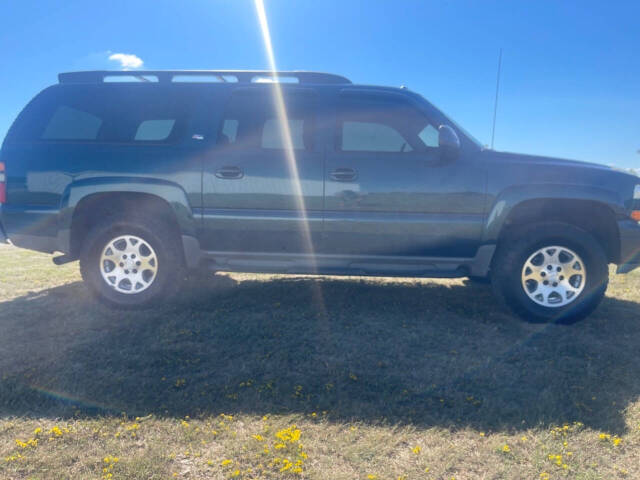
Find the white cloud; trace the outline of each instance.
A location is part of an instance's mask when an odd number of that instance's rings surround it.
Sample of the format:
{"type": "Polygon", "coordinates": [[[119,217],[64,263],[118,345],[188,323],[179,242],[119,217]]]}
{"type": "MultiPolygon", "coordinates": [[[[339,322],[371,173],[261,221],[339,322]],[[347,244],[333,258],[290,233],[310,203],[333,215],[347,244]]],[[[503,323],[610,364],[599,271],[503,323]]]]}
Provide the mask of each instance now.
{"type": "Polygon", "coordinates": [[[140,68],[143,64],[143,60],[134,54],[114,53],[108,57],[110,61],[115,61],[120,63],[120,67],[124,70],[140,68]]]}

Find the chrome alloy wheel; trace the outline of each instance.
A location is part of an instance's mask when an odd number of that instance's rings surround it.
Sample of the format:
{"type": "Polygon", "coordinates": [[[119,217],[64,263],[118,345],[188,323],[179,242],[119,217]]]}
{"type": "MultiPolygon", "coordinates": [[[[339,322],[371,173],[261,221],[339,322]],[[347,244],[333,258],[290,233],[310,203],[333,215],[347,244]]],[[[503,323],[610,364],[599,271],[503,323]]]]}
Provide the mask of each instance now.
{"type": "Polygon", "coordinates": [[[117,291],[124,294],[137,294],[149,288],[153,283],[157,275],[158,267],[157,255],[149,243],[136,236],[130,235],[123,235],[115,238],[108,242],[102,253],[100,260],[100,270],[102,277],[108,285],[117,291]]]}
{"type": "Polygon", "coordinates": [[[587,274],[583,260],[573,251],[565,247],[557,246],[548,246],[538,250],[529,257],[523,266],[521,278],[524,291],[531,300],[544,307],[557,308],[565,306],[571,303],[578,297],[585,287],[587,274]]]}

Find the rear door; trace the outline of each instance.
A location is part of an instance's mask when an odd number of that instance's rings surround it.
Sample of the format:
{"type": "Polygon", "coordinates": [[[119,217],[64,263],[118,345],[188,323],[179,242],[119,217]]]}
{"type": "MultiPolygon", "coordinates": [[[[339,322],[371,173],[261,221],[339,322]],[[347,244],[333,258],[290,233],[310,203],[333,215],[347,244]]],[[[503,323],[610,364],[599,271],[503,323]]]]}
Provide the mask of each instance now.
{"type": "Polygon", "coordinates": [[[481,237],[484,199],[485,175],[471,160],[462,156],[457,161],[442,162],[438,145],[438,123],[430,119],[413,99],[398,93],[352,89],[345,89],[336,98],[335,144],[327,152],[326,164],[325,229],[324,253],[352,256],[431,257],[473,257],[481,237]]]}
{"type": "Polygon", "coordinates": [[[203,224],[202,247],[211,252],[249,254],[260,256],[275,254],[310,254],[316,251],[322,230],[323,174],[323,148],[319,141],[315,124],[319,104],[317,94],[313,89],[294,86],[283,87],[283,95],[293,150],[289,150],[283,138],[283,126],[278,119],[275,91],[273,85],[257,85],[249,87],[239,87],[231,93],[218,128],[216,145],[205,155],[203,182],[203,224]]]}

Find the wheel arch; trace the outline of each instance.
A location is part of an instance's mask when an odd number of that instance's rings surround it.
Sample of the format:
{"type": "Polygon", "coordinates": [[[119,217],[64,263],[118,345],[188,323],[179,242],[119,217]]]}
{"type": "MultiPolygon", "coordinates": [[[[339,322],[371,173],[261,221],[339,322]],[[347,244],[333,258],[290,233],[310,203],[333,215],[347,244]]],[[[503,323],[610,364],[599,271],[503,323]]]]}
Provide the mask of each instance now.
{"type": "Polygon", "coordinates": [[[74,256],[78,255],[82,240],[96,223],[107,214],[124,214],[135,207],[137,213],[143,212],[163,218],[179,238],[186,236],[196,238],[196,221],[184,190],[170,182],[156,180],[115,178],[115,179],[102,178],[71,184],[64,195],[60,218],[60,231],[67,232],[69,253],[74,256]]]}
{"type": "Polygon", "coordinates": [[[609,262],[618,264],[620,257],[620,236],[616,217],[623,212],[624,208],[614,193],[596,187],[564,186],[532,185],[512,189],[499,196],[489,214],[485,232],[485,243],[501,243],[511,233],[522,227],[538,222],[563,222],[587,231],[595,237],[605,250],[609,262]]]}

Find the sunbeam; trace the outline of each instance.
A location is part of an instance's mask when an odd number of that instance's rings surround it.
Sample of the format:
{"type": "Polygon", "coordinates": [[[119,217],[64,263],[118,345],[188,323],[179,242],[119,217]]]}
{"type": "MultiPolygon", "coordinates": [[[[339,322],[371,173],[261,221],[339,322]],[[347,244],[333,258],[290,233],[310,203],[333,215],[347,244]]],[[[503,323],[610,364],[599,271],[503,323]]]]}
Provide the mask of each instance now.
{"type": "MultiPolygon", "coordinates": [[[[290,177],[294,190],[296,206],[300,219],[298,223],[306,252],[311,263],[312,271],[317,272],[315,252],[311,236],[307,212],[305,204],[291,134],[287,112],[281,87],[277,75],[278,70],[276,64],[266,12],[263,0],[254,0],[270,70],[273,76],[273,92],[280,133],[284,147],[290,177]]],[[[320,284],[314,284],[314,300],[322,316],[326,315],[326,310],[320,284]]]]}

